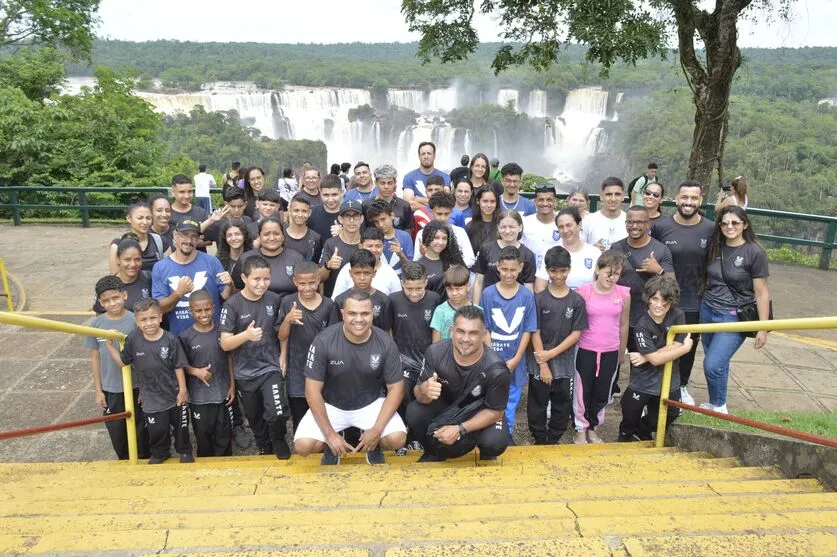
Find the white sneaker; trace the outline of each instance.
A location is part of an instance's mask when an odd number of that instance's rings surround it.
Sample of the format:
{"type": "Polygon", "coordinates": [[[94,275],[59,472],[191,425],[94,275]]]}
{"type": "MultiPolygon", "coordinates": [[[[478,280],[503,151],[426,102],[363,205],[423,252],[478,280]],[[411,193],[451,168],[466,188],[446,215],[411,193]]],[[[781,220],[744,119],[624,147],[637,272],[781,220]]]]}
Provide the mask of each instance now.
{"type": "Polygon", "coordinates": [[[706,403],[701,403],[699,406],[699,408],[709,410],[714,410],[714,406],[710,403],[708,402],[704,402],[706,403]]]}
{"type": "Polygon", "coordinates": [[[701,403],[699,407],[704,409],[711,410],[718,413],[725,414],[729,414],[728,409],[726,404],[719,406],[714,406],[710,403],[701,403]]]}
{"type": "Polygon", "coordinates": [[[683,403],[691,405],[695,405],[695,400],[690,394],[685,386],[680,386],[680,398],[683,403]]]}

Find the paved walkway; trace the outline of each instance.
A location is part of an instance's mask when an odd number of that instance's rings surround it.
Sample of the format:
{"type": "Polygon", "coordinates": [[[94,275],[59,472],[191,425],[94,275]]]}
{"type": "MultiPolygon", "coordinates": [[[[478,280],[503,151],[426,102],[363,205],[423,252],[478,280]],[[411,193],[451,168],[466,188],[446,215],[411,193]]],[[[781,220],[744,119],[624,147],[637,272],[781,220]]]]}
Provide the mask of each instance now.
{"type": "MultiPolygon", "coordinates": [[[[25,330],[0,324],[0,430],[68,421],[97,415],[87,357],[81,339],[60,334],[25,330]]],[[[0,254],[10,271],[25,284],[29,299],[29,309],[35,311],[83,311],[89,309],[92,299],[92,285],[107,272],[106,248],[112,238],[118,235],[116,228],[83,228],[31,225],[23,227],[0,226],[0,254]]],[[[729,409],[837,412],[837,351],[828,348],[829,341],[837,343],[837,331],[824,331],[819,339],[793,338],[772,333],[765,349],[756,351],[749,339],[734,358],[729,387],[729,409]]],[[[778,313],[784,317],[799,317],[816,315],[837,315],[837,297],[817,295],[833,291],[837,274],[782,265],[772,265],[771,292],[778,313]]],[[[0,460],[80,460],[113,458],[103,425],[86,428],[3,442],[0,460]]],[[[691,390],[698,403],[707,400],[701,365],[702,355],[699,349],[691,390]]],[[[606,440],[614,440],[619,417],[619,407],[611,407],[604,432],[606,440]]],[[[521,405],[516,434],[526,439],[525,401],[521,405]]],[[[84,316],[63,316],[61,320],[83,323],[88,319],[84,316]]]]}

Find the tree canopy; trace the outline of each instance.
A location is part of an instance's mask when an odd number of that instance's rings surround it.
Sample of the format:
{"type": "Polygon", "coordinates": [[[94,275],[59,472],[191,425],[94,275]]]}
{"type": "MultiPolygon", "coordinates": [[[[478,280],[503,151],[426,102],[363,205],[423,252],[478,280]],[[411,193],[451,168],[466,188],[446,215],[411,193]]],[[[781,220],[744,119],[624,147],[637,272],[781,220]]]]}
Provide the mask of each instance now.
{"type": "Polygon", "coordinates": [[[94,36],[94,28],[98,20],[96,15],[101,0],[0,0],[0,48],[14,46],[33,45],[42,45],[66,48],[74,58],[89,59],[94,36]]]}

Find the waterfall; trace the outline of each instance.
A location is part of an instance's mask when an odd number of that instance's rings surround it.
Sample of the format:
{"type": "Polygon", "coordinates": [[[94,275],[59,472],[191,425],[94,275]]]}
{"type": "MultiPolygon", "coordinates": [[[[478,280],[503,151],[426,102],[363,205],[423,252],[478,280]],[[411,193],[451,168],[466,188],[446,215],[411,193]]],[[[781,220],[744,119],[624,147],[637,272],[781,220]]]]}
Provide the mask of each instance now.
{"type": "Polygon", "coordinates": [[[464,152],[470,156],[475,154],[472,150],[472,144],[471,131],[468,129],[466,129],[464,134],[463,147],[464,152]]]}
{"type": "Polygon", "coordinates": [[[426,111],[424,96],[424,92],[419,90],[411,90],[389,89],[387,93],[387,99],[388,105],[411,110],[418,113],[422,113],[426,111]]]}
{"type": "Polygon", "coordinates": [[[571,90],[567,96],[564,108],[560,116],[554,120],[555,134],[555,146],[550,158],[558,163],[554,174],[557,178],[564,179],[569,176],[579,179],[588,161],[600,148],[604,139],[600,123],[606,118],[608,92],[598,87],[571,90]]]}
{"type": "Polygon", "coordinates": [[[530,117],[547,117],[547,96],[545,91],[541,90],[532,90],[529,94],[529,103],[527,112],[530,117]]]}
{"type": "Polygon", "coordinates": [[[504,108],[510,103],[511,103],[513,109],[517,112],[518,110],[518,102],[519,94],[517,90],[511,89],[499,89],[497,96],[497,104],[504,108]]]}
{"type": "Polygon", "coordinates": [[[429,95],[428,110],[430,112],[448,112],[456,108],[457,108],[457,92],[455,88],[448,88],[446,89],[442,89],[432,90],[429,95]]]}

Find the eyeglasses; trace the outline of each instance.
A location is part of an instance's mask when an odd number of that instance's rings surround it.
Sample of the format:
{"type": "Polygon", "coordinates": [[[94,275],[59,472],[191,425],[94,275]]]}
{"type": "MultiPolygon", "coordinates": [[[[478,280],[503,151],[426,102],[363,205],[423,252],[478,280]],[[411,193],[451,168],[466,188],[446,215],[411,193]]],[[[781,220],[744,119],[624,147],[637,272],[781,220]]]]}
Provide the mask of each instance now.
{"type": "Polygon", "coordinates": [[[630,227],[633,226],[641,226],[649,223],[649,221],[647,220],[626,220],[626,225],[630,227]]]}
{"type": "Polygon", "coordinates": [[[719,224],[722,228],[727,227],[731,227],[736,228],[741,226],[744,224],[743,221],[723,221],[719,224]]]}
{"type": "Polygon", "coordinates": [[[659,192],[646,191],[644,193],[645,196],[650,196],[656,198],[660,198],[662,194],[659,192]]]}

